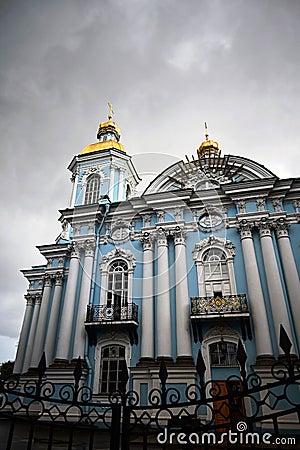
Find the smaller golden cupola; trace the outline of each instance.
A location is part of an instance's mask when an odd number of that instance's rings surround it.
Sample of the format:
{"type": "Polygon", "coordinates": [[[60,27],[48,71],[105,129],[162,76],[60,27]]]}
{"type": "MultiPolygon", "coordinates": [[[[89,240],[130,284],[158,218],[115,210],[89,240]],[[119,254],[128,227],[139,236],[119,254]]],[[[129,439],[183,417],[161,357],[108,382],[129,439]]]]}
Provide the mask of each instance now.
{"type": "Polygon", "coordinates": [[[205,121],[205,141],[202,142],[200,146],[197,150],[198,156],[198,158],[200,158],[212,156],[219,156],[220,154],[219,143],[215,141],[209,139],[208,128],[207,129],[207,124],[205,121]]]}
{"type": "Polygon", "coordinates": [[[109,108],[108,121],[100,123],[98,129],[97,134],[97,138],[99,142],[91,144],[87,146],[82,150],[81,154],[89,153],[101,150],[113,149],[120,150],[126,152],[123,146],[120,142],[121,133],[120,129],[117,124],[117,123],[112,120],[114,113],[112,105],[109,101],[108,103],[109,108]]]}

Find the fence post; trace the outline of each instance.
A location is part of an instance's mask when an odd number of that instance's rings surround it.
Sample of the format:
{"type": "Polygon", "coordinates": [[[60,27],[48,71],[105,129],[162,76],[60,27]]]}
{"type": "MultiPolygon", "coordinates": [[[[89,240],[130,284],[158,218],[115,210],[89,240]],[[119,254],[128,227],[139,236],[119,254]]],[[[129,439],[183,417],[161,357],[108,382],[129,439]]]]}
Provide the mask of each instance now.
{"type": "Polygon", "coordinates": [[[112,405],[112,416],[111,427],[110,446],[110,450],[119,450],[120,440],[120,431],[121,411],[121,405],[120,403],[116,403],[112,405]]]}

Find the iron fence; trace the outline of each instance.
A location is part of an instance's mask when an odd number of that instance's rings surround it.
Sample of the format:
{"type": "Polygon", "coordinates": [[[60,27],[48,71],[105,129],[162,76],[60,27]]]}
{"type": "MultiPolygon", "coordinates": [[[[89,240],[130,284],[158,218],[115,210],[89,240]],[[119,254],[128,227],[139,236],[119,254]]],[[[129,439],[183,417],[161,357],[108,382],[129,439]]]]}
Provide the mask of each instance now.
{"type": "MultiPolygon", "coordinates": [[[[279,340],[284,355],[269,368],[267,382],[255,372],[246,373],[246,353],[240,340],[237,349],[237,359],[240,369],[240,376],[230,376],[223,382],[205,379],[206,366],[199,350],[195,368],[198,379],[198,383],[186,386],[184,392],[177,387],[168,384],[168,363],[162,358],[159,371],[160,387],[149,391],[147,405],[141,405],[139,393],[126,389],[129,380],[128,369],[123,367],[121,389],[100,401],[94,398],[90,388],[82,384],[82,361],[78,358],[74,372],[74,383],[59,385],[47,380],[46,363],[44,354],[39,364],[37,377],[26,381],[24,377],[13,376],[0,381],[0,427],[2,448],[7,450],[24,449],[52,450],[60,448],[77,449],[104,449],[119,450],[160,448],[208,448],[218,443],[221,435],[227,438],[233,430],[241,437],[251,435],[251,447],[263,448],[254,440],[261,435],[262,429],[268,430],[276,436],[283,432],[283,422],[294,421],[293,433],[299,432],[300,412],[300,395],[299,391],[300,373],[299,361],[290,356],[291,343],[282,326],[279,340]],[[183,442],[174,442],[175,436],[188,436],[194,439],[183,442]],[[199,439],[204,437],[208,438],[199,446],[199,439]]],[[[240,440],[238,448],[242,447],[240,440]]]]}

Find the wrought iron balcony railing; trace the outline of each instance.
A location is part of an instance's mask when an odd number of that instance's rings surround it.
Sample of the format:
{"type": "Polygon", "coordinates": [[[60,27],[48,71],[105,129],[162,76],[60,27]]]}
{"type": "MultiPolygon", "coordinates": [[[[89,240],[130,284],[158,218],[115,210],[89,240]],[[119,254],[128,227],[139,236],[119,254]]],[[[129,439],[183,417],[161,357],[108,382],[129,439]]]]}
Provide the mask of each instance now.
{"type": "Polygon", "coordinates": [[[212,321],[218,323],[221,321],[237,320],[240,324],[241,333],[243,340],[248,339],[252,340],[252,332],[250,324],[250,315],[245,294],[236,294],[236,295],[208,297],[195,297],[191,298],[191,309],[190,316],[194,339],[195,342],[202,341],[203,337],[202,330],[203,321],[212,321]]]}
{"type": "Polygon", "coordinates": [[[135,303],[131,303],[126,306],[115,306],[109,307],[101,305],[92,306],[88,306],[87,309],[86,323],[102,323],[125,322],[132,321],[138,323],[138,307],[135,303]]]}
{"type": "Polygon", "coordinates": [[[203,316],[208,317],[214,315],[224,315],[228,316],[230,315],[249,316],[249,312],[245,293],[236,295],[210,297],[195,297],[191,298],[191,318],[195,317],[196,318],[203,316]]]}

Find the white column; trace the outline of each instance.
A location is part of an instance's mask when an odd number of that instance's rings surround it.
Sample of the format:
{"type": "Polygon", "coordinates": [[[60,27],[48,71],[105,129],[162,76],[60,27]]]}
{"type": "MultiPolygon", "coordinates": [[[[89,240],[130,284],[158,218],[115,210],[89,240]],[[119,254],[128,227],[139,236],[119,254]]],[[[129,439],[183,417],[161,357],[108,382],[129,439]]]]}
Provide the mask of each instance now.
{"type": "Polygon", "coordinates": [[[45,335],[46,335],[47,322],[51,292],[52,284],[52,280],[48,273],[47,275],[46,273],[44,281],[44,287],[41,304],[37,327],[36,333],[34,338],[33,351],[30,366],[33,367],[38,367],[42,354],[44,346],[45,335]]]}
{"type": "Polygon", "coordinates": [[[24,374],[29,369],[31,361],[32,356],[33,346],[35,336],[38,320],[40,310],[41,300],[42,296],[38,295],[36,296],[35,297],[35,301],[32,319],[30,329],[26,350],[22,373],[23,372],[24,374]]]}
{"type": "Polygon", "coordinates": [[[293,253],[290,242],[288,230],[289,224],[283,218],[276,221],[275,228],[278,245],[287,289],[292,313],[294,321],[295,330],[299,347],[300,345],[300,320],[299,322],[300,314],[300,283],[293,253]]]}
{"type": "Polygon", "coordinates": [[[102,271],[101,276],[101,281],[100,288],[101,286],[100,297],[100,305],[105,306],[106,306],[107,302],[107,298],[108,280],[108,274],[106,271],[102,271]]]}
{"type": "Polygon", "coordinates": [[[199,297],[206,297],[205,279],[204,274],[204,267],[203,262],[199,261],[196,261],[196,265],[198,278],[199,288],[199,297]]]}
{"type": "Polygon", "coordinates": [[[142,326],[141,330],[142,334],[141,339],[141,358],[154,358],[154,324],[153,285],[153,264],[154,256],[153,243],[149,233],[145,233],[142,239],[143,245],[143,274],[142,297],[142,326]]]}
{"type": "Polygon", "coordinates": [[[71,254],[71,257],[68,278],[61,319],[56,355],[56,359],[69,360],[69,355],[72,332],[73,325],[73,321],[75,305],[75,301],[77,286],[79,268],[80,264],[79,255],[79,250],[76,244],[71,254]]]}
{"type": "MultiPolygon", "coordinates": [[[[259,230],[263,259],[266,275],[267,283],[272,311],[273,318],[279,353],[283,353],[282,349],[279,346],[280,328],[280,324],[283,325],[292,343],[293,338],[284,295],[275,253],[271,234],[270,225],[267,219],[263,219],[257,223],[259,230]]],[[[295,353],[294,347],[292,344],[291,353],[295,353]]]]}
{"type": "Polygon", "coordinates": [[[71,197],[70,200],[70,206],[71,208],[74,207],[76,199],[76,195],[78,183],[78,173],[77,173],[74,175],[76,176],[72,175],[71,180],[73,184],[71,197]]]}
{"type": "Polygon", "coordinates": [[[54,350],[56,338],[57,330],[57,325],[59,317],[59,313],[61,300],[63,281],[63,273],[59,272],[55,274],[55,285],[53,298],[49,321],[46,338],[45,345],[45,353],[47,365],[49,365],[53,362],[54,354],[54,350]]]}
{"type": "Polygon", "coordinates": [[[169,275],[168,252],[168,244],[165,232],[162,230],[158,231],[157,242],[157,248],[158,250],[157,254],[158,264],[157,287],[157,338],[158,342],[157,347],[157,357],[172,357],[171,334],[171,320],[170,297],[169,275]]]}
{"type": "Polygon", "coordinates": [[[175,249],[175,271],[176,293],[176,331],[177,353],[177,357],[192,357],[190,327],[190,305],[188,291],[186,257],[186,251],[185,234],[183,230],[175,231],[174,241],[175,249]]]}
{"type": "Polygon", "coordinates": [[[76,359],[79,357],[84,358],[85,343],[86,337],[85,325],[84,324],[86,316],[87,308],[88,303],[89,305],[90,290],[92,277],[94,256],[95,248],[95,240],[89,240],[84,243],[85,254],[81,286],[80,295],[77,313],[73,353],[72,359],[76,359]]]}
{"type": "Polygon", "coordinates": [[[125,170],[121,168],[120,169],[119,180],[118,193],[118,197],[117,201],[121,201],[125,200],[125,189],[124,182],[125,170]]]}
{"type": "Polygon", "coordinates": [[[273,355],[272,345],[270,335],[266,309],[257,262],[253,243],[252,232],[253,225],[244,219],[240,223],[238,228],[241,236],[241,241],[246,274],[249,297],[248,301],[251,309],[251,315],[254,328],[254,334],[257,356],[268,356],[273,355]]]}
{"type": "Polygon", "coordinates": [[[110,178],[109,193],[109,197],[112,203],[114,201],[113,196],[114,192],[115,174],[115,166],[112,164],[111,163],[110,170],[110,178]]]}
{"type": "Polygon", "coordinates": [[[234,274],[234,270],[233,257],[229,257],[227,260],[228,271],[230,283],[231,293],[232,295],[236,295],[237,293],[236,282],[234,274]]]}
{"type": "Polygon", "coordinates": [[[19,374],[22,372],[22,368],[25,350],[28,337],[32,312],[34,305],[34,300],[31,294],[25,295],[26,303],[26,307],[22,327],[20,335],[18,347],[14,367],[14,373],[19,374]]]}

